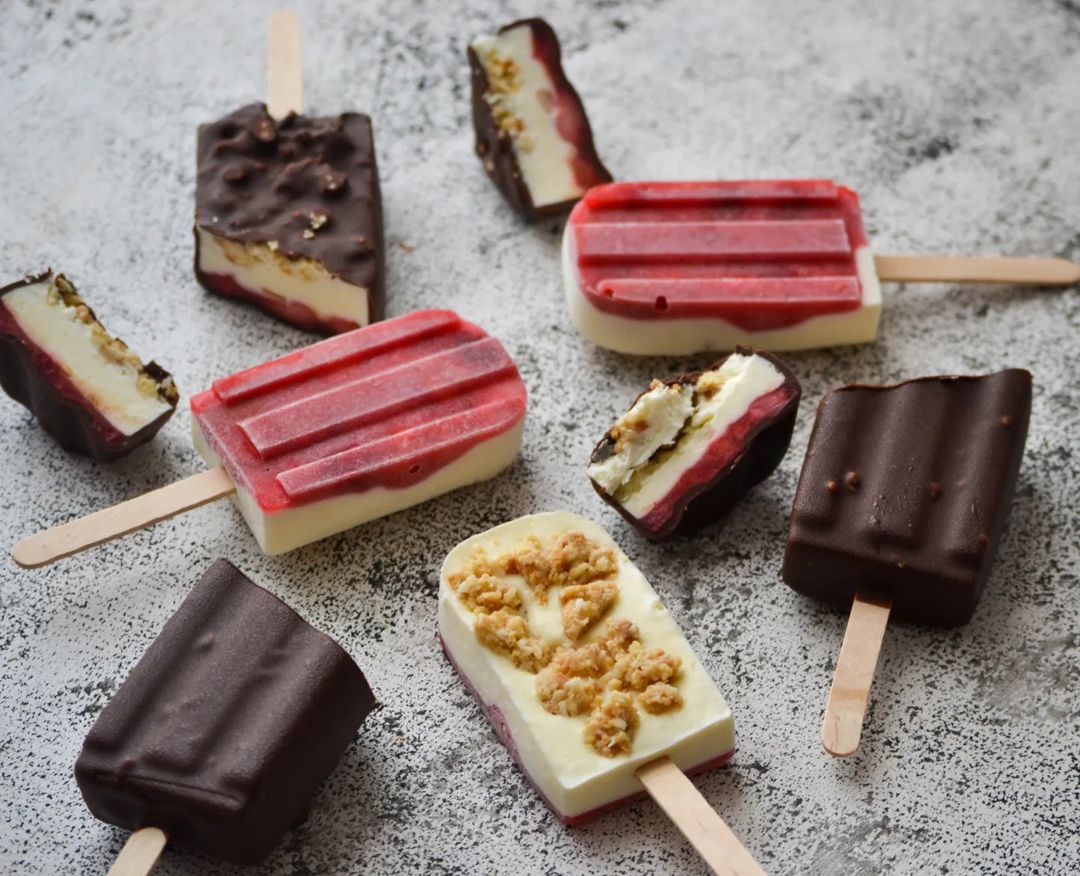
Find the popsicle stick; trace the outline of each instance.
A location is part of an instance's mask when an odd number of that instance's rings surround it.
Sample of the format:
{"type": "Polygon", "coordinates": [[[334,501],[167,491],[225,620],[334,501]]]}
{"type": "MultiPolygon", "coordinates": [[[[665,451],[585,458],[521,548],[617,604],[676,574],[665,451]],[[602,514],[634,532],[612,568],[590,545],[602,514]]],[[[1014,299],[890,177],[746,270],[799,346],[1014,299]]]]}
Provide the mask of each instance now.
{"type": "Polygon", "coordinates": [[[109,870],[107,876],[146,876],[153,871],[167,843],[166,833],[155,827],[147,827],[137,830],[131,834],[120,853],[109,870]]]}
{"type": "Polygon", "coordinates": [[[926,282],[1068,286],[1080,282],[1080,266],[1066,259],[1056,258],[982,257],[932,256],[891,256],[879,255],[874,257],[879,280],[893,282],[926,282]]]}
{"type": "Polygon", "coordinates": [[[636,773],[649,794],[682,833],[712,870],[721,876],[747,876],[752,873],[764,876],[764,871],[697,789],[692,782],[672,760],[665,756],[643,766],[636,773]]]}
{"type": "Polygon", "coordinates": [[[877,602],[856,593],[829,694],[822,727],[822,743],[827,752],[836,757],[849,757],[858,749],[865,712],[882,643],[891,609],[891,602],[877,602]]]}
{"type": "Polygon", "coordinates": [[[299,114],[302,110],[302,73],[301,28],[299,18],[291,12],[279,11],[270,15],[268,31],[268,111],[273,118],[281,118],[292,112],[299,114]]]}
{"type": "Polygon", "coordinates": [[[12,556],[16,563],[25,568],[36,568],[162,521],[183,512],[231,494],[236,489],[221,465],[209,470],[113,506],[28,537],[15,546],[12,556]]]}

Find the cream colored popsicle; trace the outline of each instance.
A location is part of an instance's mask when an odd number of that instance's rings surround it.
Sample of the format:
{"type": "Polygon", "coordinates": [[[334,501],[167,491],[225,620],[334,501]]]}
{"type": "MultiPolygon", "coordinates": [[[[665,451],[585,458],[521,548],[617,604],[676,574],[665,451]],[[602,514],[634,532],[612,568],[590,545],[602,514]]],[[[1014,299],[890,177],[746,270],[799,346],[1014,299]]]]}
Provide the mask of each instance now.
{"type": "MultiPolygon", "coordinates": [[[[600,526],[576,514],[553,512],[522,517],[467,539],[451,551],[442,566],[438,607],[439,631],[447,654],[490,717],[498,735],[549,806],[564,823],[577,824],[643,794],[645,787],[637,772],[655,766],[675,774],[700,772],[726,761],[734,753],[734,725],[730,709],[649,582],[600,526]]],[[[728,831],[735,850],[721,856],[725,861],[743,855],[757,873],[756,864],[728,831]]],[[[716,827],[707,832],[715,837],[727,827],[716,827]]],[[[678,824],[692,841],[691,829],[678,824]]]]}

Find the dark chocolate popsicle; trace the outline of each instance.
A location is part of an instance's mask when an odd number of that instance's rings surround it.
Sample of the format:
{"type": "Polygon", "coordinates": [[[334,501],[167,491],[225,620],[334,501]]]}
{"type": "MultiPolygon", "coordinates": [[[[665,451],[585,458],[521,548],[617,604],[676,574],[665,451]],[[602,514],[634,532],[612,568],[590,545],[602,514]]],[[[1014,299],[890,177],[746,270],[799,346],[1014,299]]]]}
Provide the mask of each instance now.
{"type": "Polygon", "coordinates": [[[337,643],[313,628],[275,596],[253,583],[227,560],[219,560],[208,569],[100,715],[86,739],[74,772],[89,809],[103,821],[133,830],[152,826],[162,829],[171,841],[232,862],[252,864],[262,861],[281,840],[285,832],[305,819],[312,797],[334,767],[376,701],[359,667],[337,643]]]}
{"type": "Polygon", "coordinates": [[[380,189],[370,118],[355,112],[319,119],[291,113],[276,121],[262,104],[250,104],[198,129],[195,235],[195,274],[207,291],[247,301],[291,324],[330,335],[365,326],[382,318],[384,295],[384,251],[380,189]]]}
{"type": "Polygon", "coordinates": [[[472,84],[472,105],[477,151],[487,174],[513,208],[528,220],[565,212],[591,187],[613,179],[599,158],[582,101],[562,69],[559,40],[550,24],[539,17],[509,23],[494,34],[475,37],[467,48],[472,84]]]}
{"type": "Polygon", "coordinates": [[[0,288],[0,383],[7,394],[28,408],[43,427],[62,447],[106,462],[118,459],[152,438],[174,412],[179,397],[171,375],[154,362],[145,363],[120,340],[108,333],[72,283],[62,275],[49,270],[0,288]]]}
{"type": "Polygon", "coordinates": [[[891,603],[894,618],[943,625],[961,625],[971,618],[991,568],[1014,491],[1028,427],[1032,395],[1032,376],[1025,370],[1011,369],[980,377],[928,377],[886,387],[854,385],[831,392],[821,401],[794,501],[782,577],[796,591],[847,609],[857,593],[891,603]]]}
{"type": "Polygon", "coordinates": [[[655,380],[595,447],[587,473],[597,493],[645,537],[656,540],[689,533],[726,516],[746,492],[773,472],[788,449],[801,393],[800,386],[792,372],[775,356],[742,348],[704,371],[679,375],[666,381],[655,380]]]}

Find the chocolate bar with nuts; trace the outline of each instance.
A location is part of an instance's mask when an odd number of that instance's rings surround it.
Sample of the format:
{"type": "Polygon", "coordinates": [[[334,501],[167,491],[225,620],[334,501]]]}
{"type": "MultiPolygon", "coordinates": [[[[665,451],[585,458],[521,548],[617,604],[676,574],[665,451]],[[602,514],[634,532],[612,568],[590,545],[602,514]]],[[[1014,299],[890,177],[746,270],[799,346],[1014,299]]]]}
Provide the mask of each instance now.
{"type": "Polygon", "coordinates": [[[154,362],[145,363],[122,342],[108,333],[68,278],[48,270],[0,288],[0,383],[7,394],[28,408],[43,427],[63,447],[106,462],[118,459],[151,439],[175,411],[179,396],[171,375],[154,362]]]}
{"type": "Polygon", "coordinates": [[[516,211],[529,220],[566,212],[590,187],[613,180],[596,153],[591,129],[582,101],[562,69],[560,44],[552,27],[540,17],[510,23],[495,34],[476,37],[468,47],[472,86],[472,103],[477,152],[489,177],[516,211]]]}
{"type": "Polygon", "coordinates": [[[280,319],[306,329],[328,334],[347,331],[382,319],[384,300],[384,248],[380,191],[370,118],[354,112],[321,119],[291,114],[276,121],[262,104],[250,104],[199,128],[195,229],[195,272],[200,283],[211,292],[248,301],[280,319]]]}
{"type": "Polygon", "coordinates": [[[679,375],[666,381],[655,380],[595,447],[587,473],[597,493],[646,538],[658,540],[692,532],[727,515],[746,492],[773,472],[788,449],[801,393],[800,385],[790,370],[775,356],[742,348],[707,370],[679,375]]]}

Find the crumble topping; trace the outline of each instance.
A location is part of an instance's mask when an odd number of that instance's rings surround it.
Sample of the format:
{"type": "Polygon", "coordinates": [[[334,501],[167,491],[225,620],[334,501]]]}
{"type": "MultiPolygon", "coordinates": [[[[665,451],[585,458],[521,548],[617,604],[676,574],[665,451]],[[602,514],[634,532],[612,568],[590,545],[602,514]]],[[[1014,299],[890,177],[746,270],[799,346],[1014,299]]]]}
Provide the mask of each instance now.
{"type": "Polygon", "coordinates": [[[488,80],[489,89],[484,98],[490,108],[494,122],[501,135],[511,137],[517,148],[524,152],[530,152],[534,146],[533,138],[525,132],[526,126],[523,120],[513,111],[511,97],[522,90],[522,83],[519,66],[512,58],[500,54],[493,48],[482,53],[483,61],[488,80]]]}
{"type": "Polygon", "coordinates": [[[627,618],[612,619],[589,641],[584,641],[619,600],[615,551],[592,540],[579,531],[567,531],[545,542],[531,534],[507,553],[492,558],[481,548],[475,549],[461,566],[447,574],[447,583],[474,617],[474,631],[480,644],[511,661],[515,667],[534,675],[537,699],[548,713],[569,718],[586,717],[583,742],[603,757],[612,757],[629,753],[640,718],[637,708],[656,716],[682,707],[683,697],[677,687],[682,660],[658,648],[645,649],[637,626],[627,618]],[[539,605],[547,605],[550,593],[556,589],[565,637],[561,642],[544,641],[529,628],[524,592],[507,576],[520,576],[539,605]]]}

